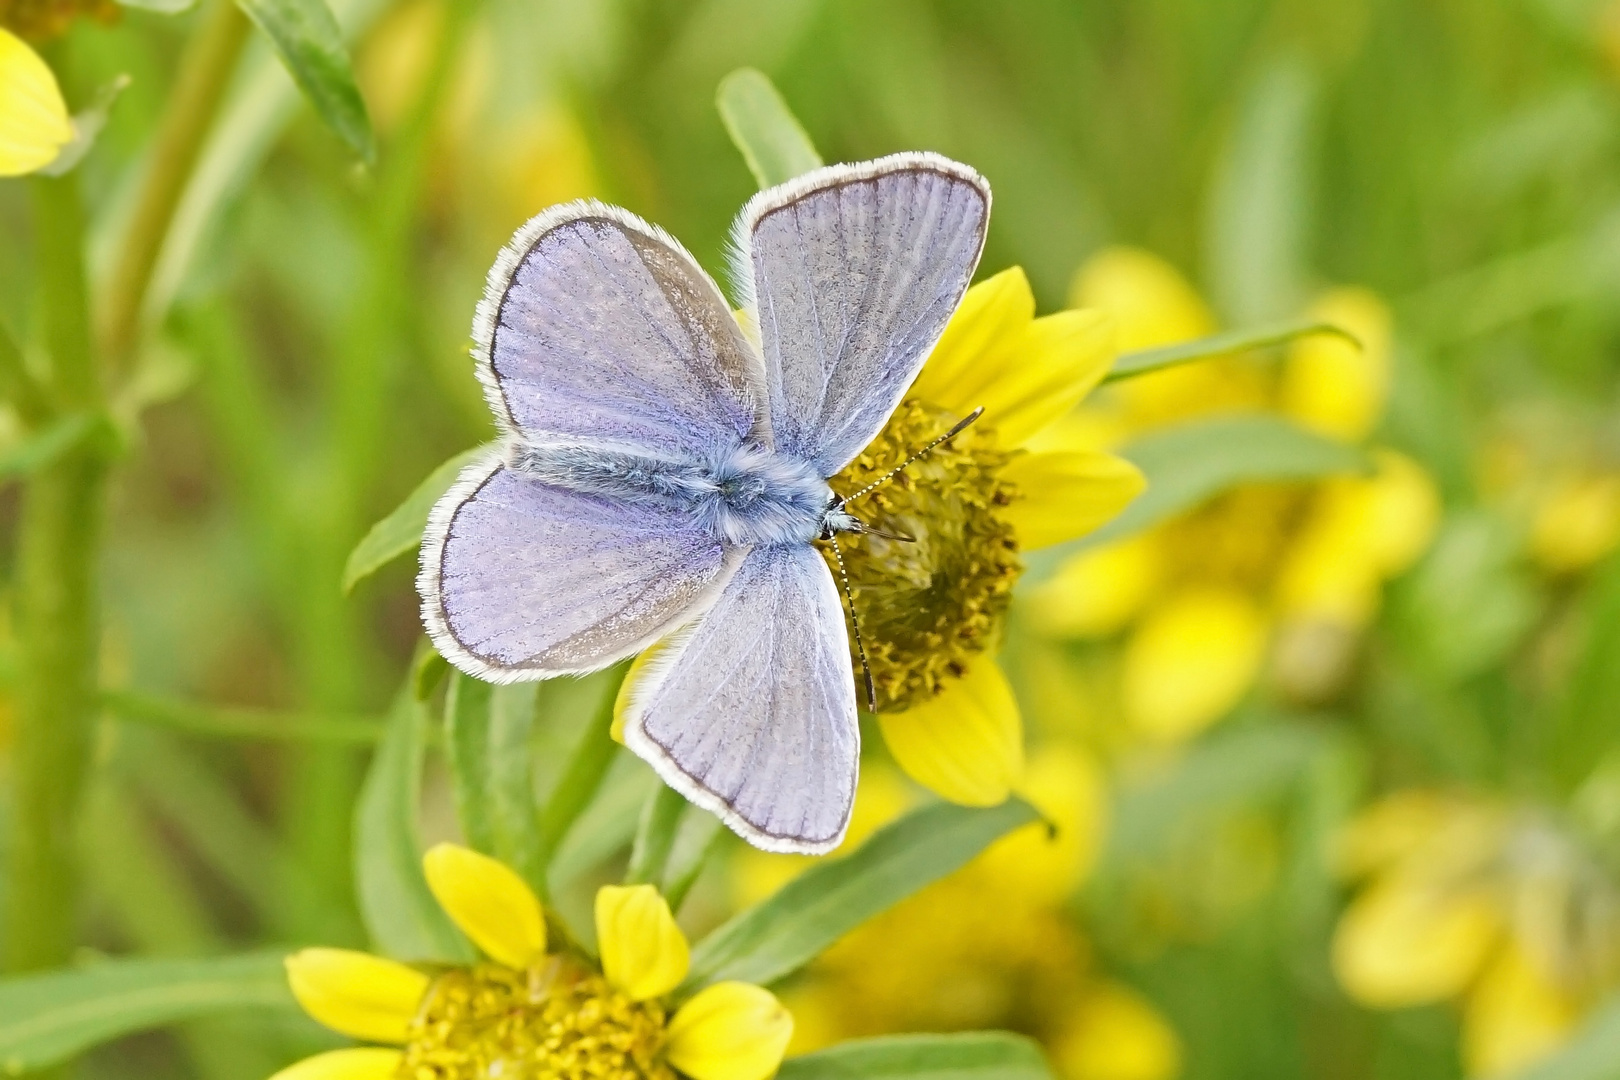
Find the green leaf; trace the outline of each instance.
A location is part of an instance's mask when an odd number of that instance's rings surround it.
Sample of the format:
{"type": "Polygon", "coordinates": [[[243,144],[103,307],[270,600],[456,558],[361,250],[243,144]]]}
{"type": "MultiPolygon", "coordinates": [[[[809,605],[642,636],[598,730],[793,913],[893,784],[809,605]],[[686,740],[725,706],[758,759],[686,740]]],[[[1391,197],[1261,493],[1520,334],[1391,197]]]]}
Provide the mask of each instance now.
{"type": "Polygon", "coordinates": [[[297,1011],[283,973],[282,952],[193,960],[112,960],[79,970],[0,979],[0,1068],[10,1075],[63,1062],[92,1047],[126,1035],[202,1016],[251,1009],[297,1011]]]}
{"type": "Polygon", "coordinates": [[[1038,1045],[1024,1036],[1000,1032],[974,1032],[957,1034],[888,1036],[848,1041],[817,1052],[785,1060],[777,1075],[779,1080],[970,1080],[1050,1080],[1051,1072],[1038,1045]]]}
{"type": "Polygon", "coordinates": [[[581,734],[539,815],[536,860],[545,879],[547,893],[551,884],[553,862],[575,823],[593,803],[620,749],[610,736],[616,699],[629,665],[623,663],[605,673],[605,692],[592,718],[581,734]]]}
{"type": "Polygon", "coordinates": [[[39,171],[46,176],[62,176],[73,170],[91,150],[107,120],[112,106],[131,82],[129,76],[121,74],[99,89],[89,105],[72,117],[74,137],[51,163],[39,171]]]}
{"type": "Polygon", "coordinates": [[[374,743],[383,737],[386,729],[382,721],[375,717],[354,714],[333,714],[208,706],[131,691],[103,691],[102,706],[120,719],[208,736],[277,741],[302,741],[336,743],[374,743]]]}
{"type": "Polygon", "coordinates": [[[666,868],[687,803],[682,795],[666,785],[660,785],[651,793],[643,807],[624,878],[625,885],[652,883],[662,887],[666,868]]]}
{"type": "Polygon", "coordinates": [[[472,962],[474,953],[436,903],[423,876],[417,818],[427,715],[408,684],[397,696],[389,715],[387,735],[375,753],[356,806],[354,847],[356,883],[361,913],[372,939],[381,950],[397,959],[417,961],[472,962]]]}
{"type": "Polygon", "coordinates": [[[343,573],[342,586],[345,593],[352,591],[355,585],[395,559],[415,550],[420,546],[431,508],[452,485],[462,468],[487,450],[485,444],[460,453],[439,466],[411,492],[399,506],[372,527],[350,554],[343,573]]]}
{"type": "Polygon", "coordinates": [[[1571,1039],[1550,1056],[1531,1067],[1508,1074],[1511,1080],[1620,1080],[1620,998],[1612,998],[1592,1012],[1571,1039]]]}
{"type": "Polygon", "coordinates": [[[101,421],[96,417],[81,412],[60,418],[0,454],[0,481],[29,476],[52,463],[99,431],[105,430],[101,421]]]}
{"type": "Polygon", "coordinates": [[[1026,577],[1034,581],[1050,574],[1066,555],[1098,544],[1133,535],[1240,484],[1262,481],[1296,480],[1365,470],[1368,462],[1360,449],[1314,434],[1282,418],[1265,415],[1226,416],[1189,423],[1147,435],[1122,449],[1122,454],[1142,470],[1148,481],[1146,490],[1115,519],[1086,537],[1031,554],[1026,577]]]}
{"type": "Polygon", "coordinates": [[[1286,321],[1248,329],[1223,332],[1183,343],[1122,354],[1102,381],[1107,383],[1135,377],[1174,366],[1260,348],[1284,344],[1299,338],[1320,334],[1332,334],[1343,338],[1360,347],[1360,343],[1352,334],[1332,324],[1307,318],[1286,321]]]}
{"type": "Polygon", "coordinates": [[[963,865],[1001,835],[1039,819],[1036,810],[1016,797],[996,807],[979,809],[940,803],[924,807],[883,828],[849,856],[820,861],[769,898],[733,917],[694,946],[686,993],[716,981],[734,979],[766,985],[791,974],[853,928],[963,865]]]}
{"type": "Polygon", "coordinates": [[[493,854],[519,872],[543,894],[545,875],[539,860],[539,825],[531,743],[536,721],[537,683],[530,682],[495,687],[492,698],[487,733],[487,778],[493,842],[493,854]]]}
{"type": "Polygon", "coordinates": [[[1584,780],[1612,743],[1614,717],[1620,714],[1620,665],[1613,661],[1620,653],[1620,554],[1608,558],[1580,599],[1582,636],[1572,671],[1564,682],[1562,694],[1549,725],[1551,761],[1555,774],[1568,787],[1584,780]]]}
{"type": "Polygon", "coordinates": [[[324,0],[236,0],[238,5],[270,39],[294,79],[323,120],[367,163],[375,158],[375,142],[366,108],[356,83],[339,25],[324,0]]]}
{"type": "Polygon", "coordinates": [[[445,748],[459,824],[468,846],[485,853],[494,854],[494,834],[488,784],[488,734],[493,685],[455,670],[445,700],[445,748]]]}
{"type": "Polygon", "coordinates": [[[778,185],[819,167],[823,163],[808,135],[768,77],[757,69],[740,68],[725,76],[718,85],[716,103],[726,130],[743,157],[761,189],[778,185]]]}

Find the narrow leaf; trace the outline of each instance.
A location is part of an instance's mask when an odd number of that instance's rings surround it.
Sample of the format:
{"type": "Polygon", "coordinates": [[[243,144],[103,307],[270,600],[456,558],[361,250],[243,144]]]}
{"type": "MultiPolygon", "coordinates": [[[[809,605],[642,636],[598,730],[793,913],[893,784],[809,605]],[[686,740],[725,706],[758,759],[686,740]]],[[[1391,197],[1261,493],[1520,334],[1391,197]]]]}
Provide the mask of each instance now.
{"type": "Polygon", "coordinates": [[[687,803],[682,795],[666,785],[660,785],[651,794],[644,805],[623,882],[628,885],[647,883],[663,885],[665,871],[687,803]]]}
{"type": "Polygon", "coordinates": [[[237,0],[237,4],[271,40],[295,81],[324,121],[362,158],[369,162],[375,157],[374,136],[338,24],[324,0],[237,0]]]}
{"type": "Polygon", "coordinates": [[[488,781],[494,854],[518,871],[538,889],[544,886],[544,873],[539,861],[539,825],[531,744],[536,718],[537,684],[531,682],[495,687],[488,728],[488,781]]]}
{"type": "Polygon", "coordinates": [[[979,809],[946,804],[928,805],[885,827],[849,856],[819,862],[766,900],[740,913],[710,934],[694,948],[686,992],[715,981],[733,979],[767,985],[792,973],[856,926],[959,867],[1006,832],[1039,819],[1031,805],[1015,798],[995,807],[979,809]]]}
{"type": "Polygon", "coordinates": [[[1320,334],[1330,334],[1342,337],[1359,347],[1360,343],[1354,336],[1333,324],[1311,319],[1298,319],[1247,329],[1229,331],[1178,344],[1122,354],[1102,382],[1107,383],[1135,377],[1170,367],[1259,348],[1284,344],[1299,338],[1320,334]]]}
{"type": "Polygon", "coordinates": [[[351,553],[346,563],[341,587],[347,594],[358,583],[395,559],[418,549],[432,507],[454,482],[461,469],[485,451],[488,447],[480,446],[460,453],[439,466],[411,492],[399,506],[372,527],[351,553]]]}
{"type": "Polygon", "coordinates": [[[847,1041],[817,1052],[785,1060],[778,1073],[779,1080],[980,1080],[1049,1080],[1052,1074],[1039,1047],[1027,1037],[1004,1032],[974,1032],[957,1034],[888,1036],[847,1041]]]}
{"type": "Polygon", "coordinates": [[[131,81],[128,75],[119,75],[98,90],[90,105],[73,116],[72,121],[74,136],[49,165],[39,170],[43,175],[62,176],[74,169],[84,158],[93,146],[106,122],[113,105],[131,81]]]}
{"type": "Polygon", "coordinates": [[[587,724],[542,809],[538,821],[538,847],[536,858],[549,890],[553,861],[573,826],[595,799],[618,752],[618,745],[610,736],[614,707],[628,664],[622,665],[605,673],[605,692],[591,721],[587,724]]]}
{"type": "Polygon", "coordinates": [[[778,185],[819,167],[823,163],[808,135],[768,77],[757,69],[741,67],[724,77],[718,87],[716,103],[726,130],[739,150],[761,189],[778,185]]]}
{"type": "Polygon", "coordinates": [[[124,720],[209,736],[261,740],[368,744],[377,742],[387,729],[379,718],[356,714],[318,713],[219,707],[177,700],[131,691],[103,691],[102,702],[107,711],[124,720]]]}
{"type": "Polygon", "coordinates": [[[282,952],[193,960],[112,960],[85,969],[0,979],[0,1066],[10,1075],[63,1062],[92,1047],[129,1034],[199,1017],[249,1009],[297,1011],[282,970],[282,952]]]}
{"type": "Polygon", "coordinates": [[[29,476],[50,465],[91,436],[102,427],[97,418],[87,414],[80,413],[62,417],[0,454],[0,481],[29,476]]]}
{"type": "Polygon", "coordinates": [[[471,847],[487,854],[494,854],[494,836],[488,777],[488,734],[493,685],[456,671],[452,673],[445,704],[445,745],[458,819],[463,836],[471,847]]]}
{"type": "Polygon", "coordinates": [[[1115,519],[1084,538],[1031,554],[1027,578],[1032,582],[1050,574],[1065,556],[1088,547],[1135,534],[1241,484],[1265,481],[1297,480],[1366,470],[1367,462],[1361,450],[1308,431],[1282,418],[1265,415],[1226,416],[1185,424],[1148,435],[1123,448],[1123,455],[1141,468],[1148,481],[1146,490],[1115,519]]]}
{"type": "Polygon", "coordinates": [[[426,720],[426,711],[408,685],[398,695],[389,716],[387,734],[375,754],[357,803],[354,837],[356,885],[362,917],[377,947],[400,960],[470,962],[474,957],[471,949],[435,902],[422,871],[416,818],[418,806],[426,720]]]}

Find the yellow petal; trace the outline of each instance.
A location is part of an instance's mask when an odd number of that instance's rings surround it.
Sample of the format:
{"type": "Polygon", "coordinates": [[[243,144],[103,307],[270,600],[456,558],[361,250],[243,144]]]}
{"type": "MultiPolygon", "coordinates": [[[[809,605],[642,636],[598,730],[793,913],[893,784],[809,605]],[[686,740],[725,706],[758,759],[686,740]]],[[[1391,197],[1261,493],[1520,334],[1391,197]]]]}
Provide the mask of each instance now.
{"type": "Polygon", "coordinates": [[[670,1064],[693,1080],[767,1080],[780,1065],[793,1031],[793,1017],[769,991],[743,982],[722,982],[702,990],[675,1013],[667,1030],[666,1057],[670,1064]]]}
{"type": "Polygon", "coordinates": [[[1531,553],[1539,564],[1553,573],[1567,573],[1580,570],[1596,562],[1620,544],[1620,478],[1611,474],[1591,477],[1569,478],[1554,482],[1534,515],[1530,541],[1531,553]]]}
{"type": "Polygon", "coordinates": [[[627,887],[605,886],[598,890],[595,902],[595,921],[604,975],[608,982],[638,1002],[669,993],[684,979],[690,962],[687,939],[676,924],[667,902],[652,885],[645,884],[627,887]]]}
{"type": "Polygon", "coordinates": [[[1231,711],[1252,684],[1263,659],[1267,633],[1266,621],[1253,601],[1235,589],[1192,589],[1168,598],[1145,616],[1126,643],[1123,664],[1123,695],[1127,717],[1136,730],[1157,741],[1179,741],[1202,730],[1231,711]]]}
{"type": "Polygon", "coordinates": [[[1008,682],[993,659],[982,656],[962,677],[948,682],[937,696],[902,713],[878,716],[886,744],[900,767],[913,779],[947,800],[965,805],[990,806],[1004,801],[1021,775],[1023,766],[1022,727],[1018,706],[1008,682]]]}
{"type": "Polygon", "coordinates": [[[404,1043],[408,1026],[430,984],[428,976],[402,964],[360,952],[326,948],[310,948],[289,956],[285,962],[289,985],[297,1001],[310,1016],[331,1029],[356,1038],[392,1043],[404,1043]]]}
{"type": "Polygon", "coordinates": [[[1214,333],[1215,322],[1207,306],[1178,270],[1152,252],[1128,247],[1111,247],[1093,256],[1077,273],[1071,285],[1069,303],[1075,307],[1102,309],[1114,317],[1118,330],[1118,345],[1123,352],[1177,343],[1214,333]]]}
{"type": "Polygon", "coordinates": [[[423,866],[427,882],[439,904],[462,931],[490,958],[513,969],[525,969],[545,956],[547,937],[542,907],[530,887],[514,870],[497,860],[457,844],[441,843],[424,855],[423,866]]]}
{"type": "Polygon", "coordinates": [[[1334,935],[1331,957],[1335,974],[1349,995],[1369,1007],[1394,1008],[1441,1001],[1459,993],[1471,982],[1498,936],[1500,923],[1493,904],[1481,892],[1451,892],[1396,875],[1379,881],[1358,896],[1341,918],[1334,935]]]}
{"type": "Polygon", "coordinates": [[[988,359],[997,372],[1005,363],[1003,355],[1022,334],[1034,317],[1035,301],[1023,269],[1013,266],[969,288],[913,385],[910,395],[945,408],[968,411],[980,403],[961,404],[975,395],[991,380],[983,371],[988,359]],[[958,391],[965,388],[968,393],[958,397],[958,391]]]}
{"type": "Polygon", "coordinates": [[[1109,317],[1095,309],[1065,311],[1033,320],[1013,344],[999,369],[987,362],[983,370],[989,380],[976,395],[960,390],[956,399],[968,409],[981,405],[985,408],[984,422],[996,431],[1002,446],[1020,447],[1043,428],[1069,413],[1103,379],[1116,357],[1114,325],[1109,317]]]}
{"type": "Polygon", "coordinates": [[[1181,1071],[1181,1042],[1163,1016],[1139,994],[1119,984],[1105,983],[1088,992],[1075,1008],[1053,1050],[1060,1075],[1067,1080],[1170,1080],[1181,1071]]]}
{"type": "Polygon", "coordinates": [[[49,67],[27,44],[4,28],[0,28],[0,176],[16,176],[31,172],[50,164],[74,135],[71,119],[55,78],[49,67]]]}
{"type": "Polygon", "coordinates": [[[397,1075],[404,1055],[398,1050],[374,1048],[350,1048],[323,1053],[300,1061],[274,1074],[269,1080],[393,1080],[397,1075]]]}
{"type": "Polygon", "coordinates": [[[1020,550],[1033,550],[1084,536],[1118,515],[1147,485],[1139,468],[1122,458],[1103,453],[1072,451],[1022,454],[1013,458],[1003,470],[1003,477],[1017,487],[1019,496],[999,514],[1014,526],[1020,550]]]}
{"type": "Polygon", "coordinates": [[[634,658],[617,692],[610,729],[611,738],[622,745],[624,741],[623,733],[626,712],[635,692],[647,676],[647,668],[664,646],[663,641],[651,644],[634,658]]]}
{"type": "Polygon", "coordinates": [[[1359,813],[1339,835],[1335,844],[1334,863],[1341,876],[1357,878],[1390,868],[1419,852],[1435,838],[1459,809],[1454,800],[1429,790],[1415,789],[1390,794],[1359,813]]]}
{"type": "Polygon", "coordinates": [[[1388,394],[1391,364],[1391,319],[1388,309],[1372,291],[1359,288],[1337,288],[1326,293],[1312,306],[1311,313],[1352,333],[1360,343],[1360,348],[1338,336],[1316,334],[1293,343],[1283,367],[1279,397],[1282,410],[1308,428],[1348,441],[1357,441],[1369,435],[1382,415],[1388,394]]]}
{"type": "Polygon", "coordinates": [[[1053,577],[1030,590],[1025,599],[1025,612],[1037,631],[1055,637],[1096,638],[1114,635],[1139,613],[1163,575],[1162,555],[1152,533],[1145,533],[1121,542],[1091,548],[1067,559],[1053,577]]]}
{"type": "Polygon", "coordinates": [[[1525,951],[1509,941],[1469,994],[1463,1015],[1462,1052],[1469,1073],[1475,1077],[1512,1074],[1542,1059],[1566,1042],[1580,1017],[1575,999],[1543,971],[1525,951]]]}

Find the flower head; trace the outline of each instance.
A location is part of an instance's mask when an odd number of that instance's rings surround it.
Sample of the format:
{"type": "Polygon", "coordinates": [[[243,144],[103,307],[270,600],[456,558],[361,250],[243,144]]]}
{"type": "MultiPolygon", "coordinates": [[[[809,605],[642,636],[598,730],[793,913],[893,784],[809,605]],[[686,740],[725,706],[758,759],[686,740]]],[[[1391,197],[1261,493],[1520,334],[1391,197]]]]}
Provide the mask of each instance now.
{"type": "Polygon", "coordinates": [[[1031,441],[1068,413],[1102,378],[1114,359],[1112,323],[1096,311],[1067,311],[1036,319],[1033,294],[1021,269],[1012,268],[971,287],[910,391],[878,437],[830,484],[842,494],[860,490],[977,407],[985,409],[981,420],[852,506],[879,528],[915,537],[914,544],[863,534],[842,539],[853,604],[865,640],[884,738],[900,766],[916,780],[948,799],[976,806],[1004,800],[1022,772],[1022,726],[1012,692],[993,657],[1025,552],[1082,536],[1117,514],[1144,486],[1136,467],[1110,454],[1059,443],[1034,448],[1031,441]]]}
{"type": "Polygon", "coordinates": [[[500,862],[457,845],[440,844],[423,859],[428,883],[443,909],[488,958],[474,965],[426,971],[363,953],[334,949],[307,949],[287,958],[288,982],[301,1005],[314,1019],[343,1034],[390,1047],[345,1049],[312,1057],[279,1073],[275,1080],[473,1080],[496,1076],[514,1080],[722,1080],[766,1080],[778,1066],[793,1029],[792,1017],[767,990],[728,981],[707,987],[671,1011],[667,1000],[688,974],[689,948],[664,899],[649,885],[601,888],[594,909],[601,964],[567,950],[550,951],[542,906],[522,878],[500,862]]]}
{"type": "Polygon", "coordinates": [[[73,125],[55,77],[42,58],[19,37],[0,26],[0,176],[16,176],[33,172],[50,164],[74,137],[73,125]]]}

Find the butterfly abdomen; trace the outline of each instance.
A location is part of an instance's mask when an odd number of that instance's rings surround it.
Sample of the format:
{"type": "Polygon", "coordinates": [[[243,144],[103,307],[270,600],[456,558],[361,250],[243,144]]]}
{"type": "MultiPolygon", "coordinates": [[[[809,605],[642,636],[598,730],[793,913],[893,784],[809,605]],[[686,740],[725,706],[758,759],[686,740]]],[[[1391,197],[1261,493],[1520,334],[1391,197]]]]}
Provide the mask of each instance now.
{"type": "Polygon", "coordinates": [[[623,451],[575,445],[535,445],[518,443],[509,454],[510,468],[537,481],[625,503],[689,511],[696,522],[717,538],[738,546],[806,542],[820,534],[833,492],[810,464],[756,446],[740,445],[706,462],[676,461],[623,451]]]}

